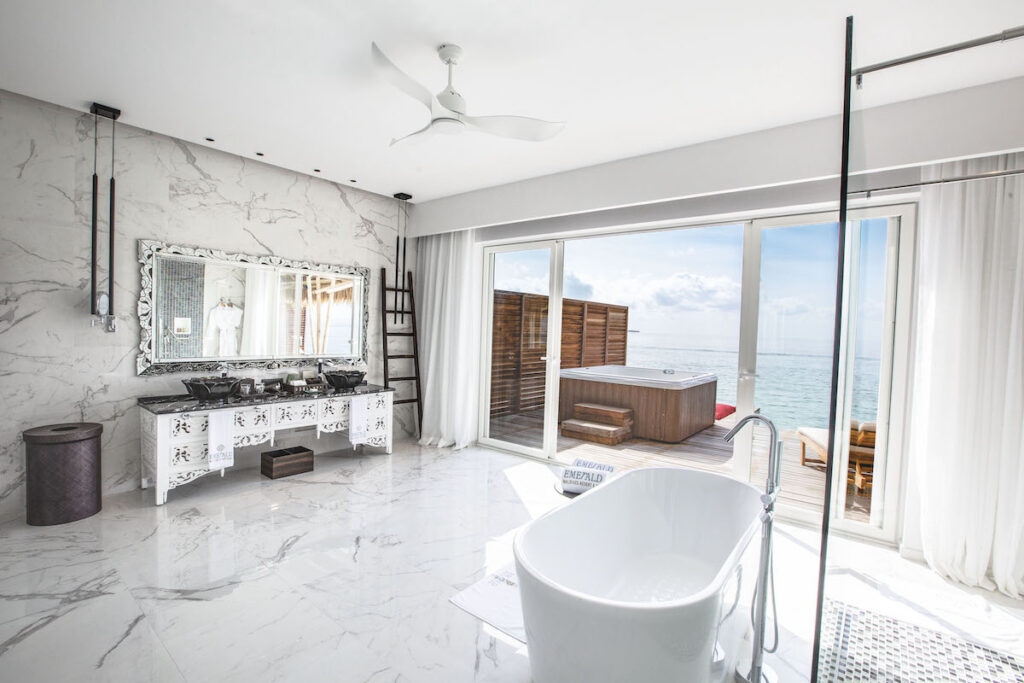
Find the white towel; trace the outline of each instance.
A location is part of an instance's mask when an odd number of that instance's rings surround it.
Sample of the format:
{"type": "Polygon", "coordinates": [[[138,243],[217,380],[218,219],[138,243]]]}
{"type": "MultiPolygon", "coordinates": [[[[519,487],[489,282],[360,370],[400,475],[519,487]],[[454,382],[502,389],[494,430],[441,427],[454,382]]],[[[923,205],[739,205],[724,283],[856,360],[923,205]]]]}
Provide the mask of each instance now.
{"type": "Polygon", "coordinates": [[[356,395],[351,397],[350,401],[349,424],[349,440],[354,444],[365,439],[367,431],[368,411],[368,398],[364,395],[356,395]]]}
{"type": "Polygon", "coordinates": [[[601,469],[571,465],[564,468],[562,476],[562,491],[569,493],[582,493],[603,483],[609,479],[613,473],[603,467],[601,469]]]}
{"type": "Polygon", "coordinates": [[[234,428],[234,410],[213,410],[209,412],[208,423],[208,470],[217,470],[232,466],[234,462],[233,456],[234,448],[233,444],[234,428]]]}
{"type": "Polygon", "coordinates": [[[450,598],[450,602],[522,643],[526,643],[526,637],[515,565],[510,564],[497,572],[486,577],[450,598]]]}

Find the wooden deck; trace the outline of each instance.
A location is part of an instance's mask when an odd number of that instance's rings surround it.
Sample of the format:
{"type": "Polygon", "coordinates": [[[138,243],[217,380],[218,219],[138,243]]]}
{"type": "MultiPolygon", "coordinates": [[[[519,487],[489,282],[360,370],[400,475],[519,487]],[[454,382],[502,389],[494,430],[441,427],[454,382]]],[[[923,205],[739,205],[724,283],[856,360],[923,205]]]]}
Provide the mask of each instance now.
{"type": "MultiPolygon", "coordinates": [[[[678,444],[672,444],[634,438],[614,446],[602,445],[559,435],[556,460],[567,464],[579,457],[612,465],[621,470],[660,466],[683,467],[728,474],[732,472],[732,446],[722,438],[737,421],[734,414],[678,444]]],[[[825,488],[825,465],[816,463],[800,464],[800,449],[798,440],[783,433],[783,445],[780,502],[821,515],[825,488]]],[[[539,448],[542,440],[543,412],[539,409],[524,413],[493,418],[491,424],[491,438],[539,448]]],[[[768,430],[756,426],[750,481],[758,487],[763,486],[767,475],[768,430]]],[[[847,496],[847,519],[869,522],[870,497],[851,494],[847,496]]]]}

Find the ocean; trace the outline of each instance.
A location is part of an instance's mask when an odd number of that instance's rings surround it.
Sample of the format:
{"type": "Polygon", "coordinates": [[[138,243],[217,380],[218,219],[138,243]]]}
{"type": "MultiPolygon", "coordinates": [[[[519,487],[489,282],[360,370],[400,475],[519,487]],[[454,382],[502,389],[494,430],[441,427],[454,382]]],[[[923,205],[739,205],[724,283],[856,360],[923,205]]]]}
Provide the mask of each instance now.
{"type": "MultiPolygon", "coordinates": [[[[763,414],[773,420],[780,431],[805,427],[827,428],[831,377],[831,356],[790,354],[760,353],[758,357],[757,378],[755,386],[755,404],[763,414]]],[[[674,348],[661,345],[643,345],[636,336],[631,334],[627,351],[627,366],[661,369],[667,368],[699,372],[714,372],[718,377],[717,402],[736,405],[738,351],[674,348]]],[[[878,384],[880,361],[876,358],[858,357],[855,364],[852,417],[856,420],[876,421],[878,384]]]]}

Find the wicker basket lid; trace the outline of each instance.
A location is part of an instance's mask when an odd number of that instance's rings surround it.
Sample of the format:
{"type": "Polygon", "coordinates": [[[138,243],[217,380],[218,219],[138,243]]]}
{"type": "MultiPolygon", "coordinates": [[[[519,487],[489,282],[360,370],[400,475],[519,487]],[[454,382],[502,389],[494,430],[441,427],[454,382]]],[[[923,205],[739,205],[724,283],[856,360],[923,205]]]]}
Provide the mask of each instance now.
{"type": "Polygon", "coordinates": [[[97,437],[102,433],[103,425],[98,423],[62,423],[58,424],[37,427],[26,430],[23,434],[24,441],[31,443],[68,443],[97,437]]]}

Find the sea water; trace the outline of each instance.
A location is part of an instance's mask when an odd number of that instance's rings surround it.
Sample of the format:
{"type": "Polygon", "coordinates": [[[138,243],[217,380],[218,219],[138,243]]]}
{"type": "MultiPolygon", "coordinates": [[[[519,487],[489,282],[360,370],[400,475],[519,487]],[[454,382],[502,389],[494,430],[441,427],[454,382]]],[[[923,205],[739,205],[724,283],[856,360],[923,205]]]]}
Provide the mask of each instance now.
{"type": "MultiPolygon", "coordinates": [[[[825,355],[770,353],[759,353],[757,359],[757,376],[755,384],[755,406],[766,416],[774,421],[780,432],[801,427],[828,428],[832,358],[825,355]]],[[[717,403],[736,405],[738,351],[674,348],[658,340],[657,344],[645,345],[631,335],[627,352],[627,365],[634,367],[709,372],[717,374],[717,403]]],[[[859,421],[876,421],[880,362],[877,358],[858,357],[855,361],[852,418],[859,421]]]]}

